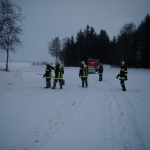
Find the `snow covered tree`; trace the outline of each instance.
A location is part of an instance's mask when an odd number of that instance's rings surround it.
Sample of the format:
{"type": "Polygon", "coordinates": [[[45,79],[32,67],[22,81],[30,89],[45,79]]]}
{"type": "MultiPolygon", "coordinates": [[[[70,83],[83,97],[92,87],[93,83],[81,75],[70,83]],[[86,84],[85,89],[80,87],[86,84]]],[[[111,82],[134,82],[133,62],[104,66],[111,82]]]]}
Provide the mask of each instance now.
{"type": "Polygon", "coordinates": [[[19,38],[19,37],[22,33],[22,26],[21,24],[24,18],[24,16],[22,14],[21,8],[12,3],[10,0],[1,0],[0,3],[0,50],[2,51],[6,51],[7,55],[6,66],[6,71],[8,71],[8,64],[9,52],[16,52],[16,48],[19,46],[21,46],[21,42],[19,38]]]}

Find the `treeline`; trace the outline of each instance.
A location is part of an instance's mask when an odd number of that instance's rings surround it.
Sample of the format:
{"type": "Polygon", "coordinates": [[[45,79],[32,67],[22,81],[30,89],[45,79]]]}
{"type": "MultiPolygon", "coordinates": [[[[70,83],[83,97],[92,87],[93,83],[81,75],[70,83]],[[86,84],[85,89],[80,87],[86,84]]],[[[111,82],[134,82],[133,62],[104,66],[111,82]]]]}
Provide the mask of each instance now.
{"type": "Polygon", "coordinates": [[[136,27],[134,23],[129,23],[124,25],[120,31],[119,35],[117,37],[115,36],[110,42],[109,36],[108,36],[106,31],[102,29],[98,35],[95,31],[94,28],[87,25],[83,32],[81,29],[77,34],[76,39],[74,39],[73,35],[71,38],[67,38],[63,39],[62,46],[62,48],[60,52],[59,57],[64,63],[65,66],[79,66],[81,61],[83,60],[83,61],[87,62],[88,58],[97,59],[103,64],[118,65],[121,60],[125,61],[127,66],[130,67],[137,67],[150,68],[150,14],[147,14],[145,18],[141,22],[138,28],[136,30],[136,27]]]}

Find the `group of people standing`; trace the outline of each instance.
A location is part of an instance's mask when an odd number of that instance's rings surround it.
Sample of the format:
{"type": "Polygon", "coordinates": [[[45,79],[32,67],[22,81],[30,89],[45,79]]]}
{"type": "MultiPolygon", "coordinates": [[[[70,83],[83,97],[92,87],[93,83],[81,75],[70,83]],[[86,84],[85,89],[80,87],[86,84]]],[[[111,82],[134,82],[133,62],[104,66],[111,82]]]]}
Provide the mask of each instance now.
{"type": "Polygon", "coordinates": [[[50,87],[53,89],[55,89],[57,81],[59,81],[60,89],[62,89],[63,84],[63,80],[64,68],[61,64],[61,61],[58,61],[54,67],[52,66],[48,63],[46,63],[46,67],[45,74],[42,76],[46,78],[46,87],[44,88],[50,88],[50,87]],[[55,74],[53,86],[51,87],[51,83],[52,73],[51,69],[52,70],[54,70],[55,74]]]}
{"type": "MultiPolygon", "coordinates": [[[[42,76],[46,78],[46,87],[44,88],[50,88],[55,89],[57,81],[59,81],[60,89],[62,89],[63,85],[63,80],[64,68],[61,64],[61,61],[59,61],[57,62],[55,67],[53,67],[48,63],[46,63],[46,67],[45,74],[42,76]],[[51,88],[51,82],[52,74],[51,70],[54,70],[55,74],[53,86],[51,88]]],[[[123,91],[126,91],[125,82],[123,81],[127,80],[127,76],[128,72],[124,61],[121,61],[120,64],[120,71],[118,75],[115,77],[118,78],[119,76],[120,83],[123,91]]],[[[81,64],[79,71],[79,77],[81,78],[82,86],[83,87],[88,87],[88,66],[84,63],[86,62],[82,61],[81,64]]],[[[102,81],[103,79],[103,71],[104,69],[102,63],[101,64],[100,62],[98,71],[99,77],[99,81],[102,81]]]]}

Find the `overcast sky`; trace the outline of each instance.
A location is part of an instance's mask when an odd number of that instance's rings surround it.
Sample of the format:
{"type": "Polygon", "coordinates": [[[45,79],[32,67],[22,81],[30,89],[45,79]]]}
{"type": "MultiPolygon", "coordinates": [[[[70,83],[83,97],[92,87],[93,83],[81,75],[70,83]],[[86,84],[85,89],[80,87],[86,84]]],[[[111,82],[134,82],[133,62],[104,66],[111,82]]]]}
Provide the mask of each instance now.
{"type": "MultiPolygon", "coordinates": [[[[22,8],[22,12],[27,19],[23,22],[24,35],[21,35],[22,47],[17,49],[16,54],[10,53],[9,60],[14,61],[47,61],[52,62],[55,60],[48,52],[48,47],[47,49],[48,42],[58,36],[61,40],[66,37],[70,38],[73,35],[76,39],[77,32],[85,29],[87,25],[94,28],[97,34],[99,34],[100,30],[105,30],[109,37],[111,41],[113,37],[118,35],[120,31],[124,24],[133,22],[138,27],[141,22],[150,11],[150,0],[10,0],[22,8]]],[[[0,54],[0,61],[6,61],[6,52],[0,54]]]]}

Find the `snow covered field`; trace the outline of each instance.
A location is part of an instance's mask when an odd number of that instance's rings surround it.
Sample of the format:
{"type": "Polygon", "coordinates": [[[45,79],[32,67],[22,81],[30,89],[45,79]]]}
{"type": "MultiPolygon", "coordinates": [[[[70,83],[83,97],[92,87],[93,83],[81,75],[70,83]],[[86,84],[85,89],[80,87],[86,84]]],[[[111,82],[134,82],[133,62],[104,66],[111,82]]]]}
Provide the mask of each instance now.
{"type": "MultiPolygon", "coordinates": [[[[79,67],[65,67],[65,75],[64,73],[65,84],[62,90],[59,87],[58,82],[55,89],[45,89],[45,80],[42,75],[39,75],[35,73],[44,74],[45,70],[45,66],[31,66],[27,63],[13,63],[9,66],[10,72],[0,71],[0,150],[150,150],[150,69],[138,69],[128,68],[128,80],[126,83],[127,92],[121,91],[120,81],[115,77],[119,72],[120,68],[112,68],[108,65],[104,65],[103,81],[98,81],[98,74],[90,74],[88,80],[89,84],[89,88],[81,88],[81,82],[78,76],[79,67]]],[[[4,66],[5,64],[0,63],[0,66],[4,66]]]]}

